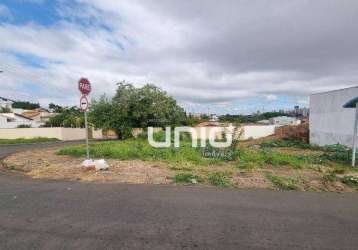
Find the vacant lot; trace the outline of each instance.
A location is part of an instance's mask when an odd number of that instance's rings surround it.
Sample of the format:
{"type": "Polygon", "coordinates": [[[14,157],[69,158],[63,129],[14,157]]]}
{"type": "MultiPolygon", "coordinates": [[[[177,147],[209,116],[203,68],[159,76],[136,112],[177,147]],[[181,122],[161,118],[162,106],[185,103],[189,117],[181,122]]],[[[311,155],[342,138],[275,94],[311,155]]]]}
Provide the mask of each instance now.
{"type": "Polygon", "coordinates": [[[249,188],[268,188],[280,190],[319,191],[356,191],[358,186],[358,177],[356,169],[350,168],[350,150],[340,145],[322,148],[294,141],[284,140],[262,141],[257,145],[255,141],[242,143],[226,149],[220,150],[209,147],[203,148],[192,148],[190,141],[185,140],[179,148],[152,148],[145,139],[131,139],[123,141],[100,142],[91,144],[91,157],[109,159],[110,171],[96,172],[83,171],[79,166],[85,154],[85,146],[72,146],[61,149],[44,152],[43,150],[17,154],[7,158],[5,162],[8,168],[24,171],[28,175],[39,178],[65,179],[73,179],[87,181],[111,181],[135,183],[150,183],[165,184],[172,183],[198,185],[212,185],[220,187],[249,188]]]}

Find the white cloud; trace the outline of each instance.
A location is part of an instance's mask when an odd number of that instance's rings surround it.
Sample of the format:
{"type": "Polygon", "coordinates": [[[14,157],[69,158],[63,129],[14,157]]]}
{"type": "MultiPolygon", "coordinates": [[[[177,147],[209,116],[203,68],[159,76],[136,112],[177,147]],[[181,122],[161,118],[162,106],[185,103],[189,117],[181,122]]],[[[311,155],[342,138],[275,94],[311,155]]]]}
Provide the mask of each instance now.
{"type": "Polygon", "coordinates": [[[0,17],[3,17],[11,19],[12,17],[12,15],[10,11],[5,5],[1,4],[0,5],[0,17]]]}
{"type": "Polygon", "coordinates": [[[358,55],[355,48],[358,41],[358,36],[355,31],[355,24],[358,20],[357,11],[358,5],[352,2],[350,6],[319,1],[307,5],[300,1],[281,1],[263,4],[259,1],[240,2],[236,1],[229,1],[225,4],[219,4],[215,1],[123,1],[101,0],[78,0],[79,5],[74,5],[69,1],[62,1],[58,12],[65,18],[51,25],[40,25],[32,22],[20,25],[0,23],[0,52],[1,65],[9,70],[1,77],[6,77],[8,88],[6,93],[1,89],[1,95],[12,95],[24,91],[24,83],[31,81],[35,89],[42,89],[29,94],[32,98],[40,99],[44,104],[52,99],[61,102],[76,104],[78,95],[76,85],[77,80],[82,76],[86,76],[94,83],[94,94],[114,93],[115,83],[124,79],[139,84],[150,82],[157,84],[184,103],[193,107],[204,103],[229,103],[243,98],[262,97],[269,101],[278,101],[281,95],[304,96],[311,93],[342,87],[350,86],[358,82],[358,72],[355,67],[358,55]],[[33,57],[40,61],[44,68],[34,68],[15,57],[16,53],[33,57]]]}
{"type": "Polygon", "coordinates": [[[265,97],[267,101],[274,101],[278,99],[279,98],[275,95],[269,94],[270,95],[266,95],[265,97]]]}

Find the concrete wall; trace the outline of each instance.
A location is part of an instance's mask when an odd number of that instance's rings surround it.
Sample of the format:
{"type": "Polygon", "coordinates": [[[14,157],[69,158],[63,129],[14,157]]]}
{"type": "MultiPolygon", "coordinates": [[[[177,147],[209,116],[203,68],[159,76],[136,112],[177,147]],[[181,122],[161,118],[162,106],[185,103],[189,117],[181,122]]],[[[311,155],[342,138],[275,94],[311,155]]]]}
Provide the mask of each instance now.
{"type": "Polygon", "coordinates": [[[58,139],[66,141],[74,140],[78,140],[85,139],[86,137],[86,130],[81,128],[60,128],[61,130],[61,134],[62,138],[58,138],[58,139]]]}
{"type": "MultiPolygon", "coordinates": [[[[75,140],[80,140],[85,139],[86,134],[85,129],[81,128],[63,128],[59,127],[57,128],[24,128],[4,129],[0,129],[0,139],[11,139],[24,138],[29,139],[37,137],[57,138],[57,139],[66,141],[75,140]]],[[[103,139],[102,130],[93,130],[92,134],[94,139],[103,139]]]]}
{"type": "MultiPolygon", "coordinates": [[[[271,125],[245,125],[236,130],[235,138],[239,138],[240,140],[255,139],[264,137],[275,134],[275,127],[277,126],[271,125]]],[[[214,136],[215,136],[215,139],[222,139],[222,132],[218,131],[212,131],[216,129],[216,127],[212,127],[208,126],[209,127],[194,127],[194,129],[196,133],[196,138],[194,134],[194,139],[201,139],[202,135],[202,131],[203,131],[203,135],[208,139],[214,136]]],[[[229,127],[225,127],[226,134],[227,133],[233,133],[234,127],[230,130],[229,127]]]]}
{"type": "Polygon", "coordinates": [[[352,146],[352,143],[355,109],[344,109],[342,106],[351,99],[358,96],[358,87],[354,87],[352,88],[342,89],[340,90],[316,94],[310,96],[310,143],[320,145],[328,145],[340,143],[348,146],[352,146]]]}
{"type": "MultiPolygon", "coordinates": [[[[239,135],[241,140],[254,139],[265,137],[271,135],[275,134],[275,125],[244,125],[239,129],[237,130],[237,134],[235,135],[236,139],[239,135]]],[[[194,127],[194,130],[196,134],[196,137],[194,134],[194,139],[201,139],[201,130],[203,130],[203,133],[208,140],[212,135],[214,135],[216,140],[217,139],[221,139],[223,134],[219,131],[217,131],[212,133],[210,132],[216,128],[217,127],[206,126],[208,127],[194,127]]],[[[132,134],[135,138],[136,137],[144,130],[141,128],[135,128],[132,130],[132,134]]],[[[161,128],[154,128],[154,132],[158,132],[162,130],[161,128]]],[[[226,130],[229,134],[230,132],[229,130],[227,126],[226,130]]],[[[234,129],[233,126],[232,129],[234,129]]]]}
{"type": "Polygon", "coordinates": [[[250,139],[256,139],[272,135],[275,133],[275,125],[259,126],[261,125],[256,126],[254,125],[250,125],[248,126],[243,126],[244,130],[242,135],[241,138],[245,140],[250,139]]]}

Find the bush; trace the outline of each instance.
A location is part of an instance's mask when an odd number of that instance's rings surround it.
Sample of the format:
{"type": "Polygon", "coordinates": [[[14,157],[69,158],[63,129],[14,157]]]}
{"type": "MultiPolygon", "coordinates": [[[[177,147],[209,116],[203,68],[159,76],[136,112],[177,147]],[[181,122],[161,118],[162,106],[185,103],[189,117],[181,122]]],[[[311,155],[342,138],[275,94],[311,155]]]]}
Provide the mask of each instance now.
{"type": "Polygon", "coordinates": [[[208,143],[206,147],[201,149],[201,153],[203,157],[208,158],[213,158],[222,160],[227,161],[234,161],[236,160],[238,156],[238,152],[237,150],[230,147],[228,148],[215,148],[213,147],[209,144],[208,143]]]}
{"type": "Polygon", "coordinates": [[[219,172],[215,172],[215,173],[210,174],[208,178],[209,183],[215,186],[220,187],[228,187],[232,185],[230,177],[228,173],[219,172]]]}
{"type": "Polygon", "coordinates": [[[269,174],[267,174],[267,179],[269,179],[275,187],[279,189],[280,190],[297,190],[299,189],[297,185],[297,183],[298,183],[296,179],[289,177],[278,176],[269,174]]]}
{"type": "Polygon", "coordinates": [[[275,140],[263,142],[261,144],[262,147],[268,147],[266,148],[277,147],[291,147],[303,149],[319,150],[320,148],[319,146],[308,144],[298,140],[288,139],[282,139],[278,140],[275,140]]]}
{"type": "Polygon", "coordinates": [[[30,125],[20,124],[22,125],[18,125],[17,128],[31,128],[31,125],[30,125]]]}
{"type": "Polygon", "coordinates": [[[312,156],[301,156],[291,155],[283,153],[271,151],[266,148],[262,150],[249,150],[243,149],[239,150],[238,155],[239,160],[237,166],[240,168],[252,168],[252,165],[262,166],[266,165],[281,166],[290,166],[296,168],[301,168],[308,164],[314,163],[318,160],[312,156]]]}
{"type": "Polygon", "coordinates": [[[194,175],[191,173],[179,173],[175,175],[174,180],[177,183],[192,183],[194,184],[198,182],[200,182],[203,180],[198,176],[194,175]]]}
{"type": "Polygon", "coordinates": [[[358,187],[358,178],[353,176],[344,176],[341,180],[343,183],[351,187],[358,187]]]}
{"type": "Polygon", "coordinates": [[[335,173],[331,173],[329,174],[324,176],[323,179],[324,182],[334,182],[338,180],[338,178],[335,173]]]}

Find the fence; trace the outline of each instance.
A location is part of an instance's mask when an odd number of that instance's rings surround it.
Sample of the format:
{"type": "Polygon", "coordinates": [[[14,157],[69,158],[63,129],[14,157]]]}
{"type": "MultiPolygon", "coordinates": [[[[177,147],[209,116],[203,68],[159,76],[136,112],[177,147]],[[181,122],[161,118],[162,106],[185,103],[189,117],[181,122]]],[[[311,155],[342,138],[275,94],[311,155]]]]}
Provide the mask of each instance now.
{"type": "MultiPolygon", "coordinates": [[[[55,128],[22,128],[4,129],[0,129],[0,139],[13,139],[24,138],[29,139],[39,137],[55,138],[63,141],[80,140],[85,139],[86,135],[86,130],[83,128],[67,128],[57,127],[55,128]]],[[[103,139],[103,134],[101,130],[90,129],[89,134],[90,139],[103,139]]]]}

